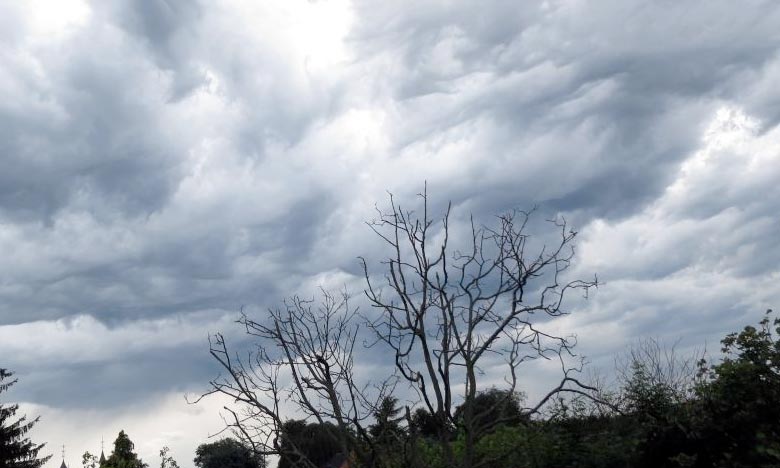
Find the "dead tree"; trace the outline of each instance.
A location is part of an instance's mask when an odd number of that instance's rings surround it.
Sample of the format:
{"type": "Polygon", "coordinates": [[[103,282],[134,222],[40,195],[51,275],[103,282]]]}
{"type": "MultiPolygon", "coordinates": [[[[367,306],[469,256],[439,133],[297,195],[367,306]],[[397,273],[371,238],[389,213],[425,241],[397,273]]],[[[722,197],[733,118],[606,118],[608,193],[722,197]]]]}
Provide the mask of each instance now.
{"type": "Polygon", "coordinates": [[[220,363],[226,374],[212,381],[209,394],[218,393],[230,397],[237,405],[226,409],[226,424],[261,456],[283,456],[297,467],[314,468],[314,464],[285,432],[285,414],[334,425],[340,452],[352,458],[354,467],[369,468],[396,465],[415,467],[425,462],[418,457],[411,412],[424,407],[435,419],[445,466],[471,468],[490,465],[494,460],[480,458],[474,450],[479,439],[507,420],[487,416],[516,397],[522,364],[533,359],[552,359],[561,365],[561,379],[543,398],[522,410],[526,417],[534,416],[551,398],[562,393],[589,395],[594,389],[577,380],[581,363],[573,358],[574,339],[546,333],[543,321],[564,314],[564,299],[571,291],[587,292],[597,281],[563,280],[574,253],[572,244],[575,234],[563,221],[553,221],[557,236],[554,245],[531,253],[526,228],[530,213],[516,211],[498,217],[494,227],[478,227],[472,220],[465,250],[450,247],[449,207],[439,223],[429,219],[426,193],[422,195],[422,216],[402,210],[390,197],[390,209],[369,225],[390,247],[384,282],[375,278],[363,260],[367,300],[377,313],[358,316],[346,293],[334,295],[323,290],[321,304],[294,297],[261,322],[244,315],[239,321],[256,341],[254,350],[241,355],[230,352],[221,333],[212,337],[211,354],[220,363]],[[415,395],[405,409],[409,437],[399,454],[378,446],[368,430],[384,399],[392,393],[397,381],[410,383],[415,395]],[[356,374],[356,347],[377,346],[391,358],[388,364],[395,374],[376,383],[356,374]],[[483,372],[502,372],[506,384],[492,405],[474,405],[478,393],[486,384],[480,380],[483,372]],[[456,456],[453,446],[452,427],[465,435],[464,452],[456,456]],[[360,331],[362,322],[376,341],[365,341],[360,331]]]}
{"type": "Polygon", "coordinates": [[[391,348],[397,373],[415,389],[422,406],[435,416],[440,429],[439,439],[447,466],[469,468],[488,466],[495,461],[478,457],[474,449],[479,439],[504,421],[486,418],[494,408],[477,409],[473,403],[480,388],[479,375],[502,364],[506,398],[511,398],[518,387],[521,364],[534,359],[554,359],[561,364],[561,379],[548,393],[523,410],[530,416],[536,413],[552,398],[563,393],[589,395],[596,390],[578,380],[581,360],[570,365],[575,338],[548,334],[539,323],[564,314],[564,299],[574,290],[584,294],[598,282],[581,280],[563,281],[574,254],[573,241],[576,235],[563,220],[551,221],[558,234],[553,246],[544,246],[530,253],[530,237],[526,232],[530,216],[529,212],[513,211],[498,217],[494,226],[477,226],[472,218],[467,241],[456,248],[451,247],[450,206],[438,222],[429,216],[427,194],[422,193],[421,214],[403,210],[390,196],[389,211],[378,210],[378,218],[368,225],[389,247],[390,255],[384,262],[384,281],[377,281],[363,259],[367,298],[379,314],[369,323],[378,343],[391,348]],[[462,455],[455,457],[449,428],[454,426],[464,434],[466,443],[462,455]],[[460,403],[462,412],[457,421],[453,410],[460,403]]]}
{"type": "Polygon", "coordinates": [[[239,321],[249,335],[258,338],[255,348],[242,356],[230,352],[222,334],[212,336],[210,352],[226,372],[224,376],[210,381],[212,389],[200,397],[216,393],[229,396],[238,407],[226,407],[226,429],[232,430],[260,456],[284,456],[293,467],[316,468],[291,438],[285,438],[283,404],[289,404],[287,415],[292,411],[301,418],[335,425],[340,452],[352,458],[361,466],[381,466],[367,428],[380,401],[392,391],[392,378],[374,384],[358,383],[355,374],[354,349],[358,340],[359,326],[346,293],[336,295],[323,290],[320,303],[295,297],[285,302],[285,308],[270,310],[267,321],[258,322],[243,314],[239,321]]]}

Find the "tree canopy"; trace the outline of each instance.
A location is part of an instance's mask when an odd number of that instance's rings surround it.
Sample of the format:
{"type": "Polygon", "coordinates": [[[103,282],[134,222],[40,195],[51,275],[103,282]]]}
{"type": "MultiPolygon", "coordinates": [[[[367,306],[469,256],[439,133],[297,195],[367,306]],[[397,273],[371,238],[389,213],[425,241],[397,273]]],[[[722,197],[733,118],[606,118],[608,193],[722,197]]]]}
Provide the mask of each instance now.
{"type": "Polygon", "coordinates": [[[309,464],[320,467],[342,451],[339,441],[338,430],[332,423],[308,423],[302,420],[289,420],[284,423],[282,434],[281,446],[283,447],[282,454],[279,461],[278,468],[292,468],[309,464]]]}
{"type": "Polygon", "coordinates": [[[194,463],[198,468],[261,468],[265,466],[263,457],[253,453],[252,450],[237,440],[232,438],[224,438],[214,442],[201,444],[197,447],[194,463]]]}
{"type": "Polygon", "coordinates": [[[134,451],[134,444],[122,429],[114,442],[114,448],[111,454],[106,461],[102,468],[147,468],[148,465],[142,461],[134,451]]]}

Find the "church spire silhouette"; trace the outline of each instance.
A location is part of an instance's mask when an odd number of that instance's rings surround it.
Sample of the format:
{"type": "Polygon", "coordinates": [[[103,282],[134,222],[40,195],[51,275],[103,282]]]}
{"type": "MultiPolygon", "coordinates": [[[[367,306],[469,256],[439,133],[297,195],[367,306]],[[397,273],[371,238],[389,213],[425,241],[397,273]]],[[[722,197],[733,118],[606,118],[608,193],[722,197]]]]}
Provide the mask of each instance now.
{"type": "Polygon", "coordinates": [[[106,460],[104,453],[104,440],[102,436],[101,438],[101,454],[99,460],[99,465],[101,468],[105,464],[106,460]]]}
{"type": "Polygon", "coordinates": [[[68,468],[65,462],[65,446],[63,443],[62,448],[62,461],[60,467],[61,468],[68,468]]]}

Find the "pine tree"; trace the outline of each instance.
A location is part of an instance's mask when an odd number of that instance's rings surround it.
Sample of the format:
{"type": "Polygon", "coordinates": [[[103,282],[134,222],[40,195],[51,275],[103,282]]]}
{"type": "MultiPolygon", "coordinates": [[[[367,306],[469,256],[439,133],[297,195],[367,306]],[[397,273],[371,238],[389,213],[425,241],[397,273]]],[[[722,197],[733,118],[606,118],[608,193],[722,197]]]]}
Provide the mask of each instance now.
{"type": "MultiPolygon", "coordinates": [[[[0,404],[0,468],[39,468],[52,456],[38,457],[39,453],[46,444],[34,444],[26,435],[39,420],[39,418],[29,421],[25,416],[15,417],[18,410],[18,404],[6,405],[0,404]]],[[[14,374],[0,367],[0,393],[8,390],[17,380],[7,380],[14,374]]]]}

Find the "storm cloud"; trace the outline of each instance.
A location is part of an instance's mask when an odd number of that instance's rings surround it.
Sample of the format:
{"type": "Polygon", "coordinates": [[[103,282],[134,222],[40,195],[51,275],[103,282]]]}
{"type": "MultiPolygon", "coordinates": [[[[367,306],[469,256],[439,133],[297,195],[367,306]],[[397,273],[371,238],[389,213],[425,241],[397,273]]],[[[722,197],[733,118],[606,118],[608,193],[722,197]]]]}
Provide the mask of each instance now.
{"type": "MultiPolygon", "coordinates": [[[[364,224],[391,193],[410,207],[426,182],[435,208],[452,201],[457,223],[474,213],[481,219],[508,209],[537,207],[541,219],[562,215],[581,232],[575,273],[604,281],[595,296],[558,322],[560,328],[579,335],[582,351],[601,363],[639,336],[684,339],[686,347],[712,343],[778,303],[780,208],[780,8],[771,0],[654,2],[606,1],[373,2],[337,0],[244,2],[35,0],[0,4],[0,362],[22,378],[13,396],[44,417],[40,429],[52,444],[82,445],[105,429],[107,438],[122,425],[149,428],[155,415],[135,409],[152,406],[168,416],[153,441],[167,439],[184,460],[220,420],[183,425],[172,421],[189,412],[179,395],[202,389],[215,370],[207,355],[207,335],[218,330],[239,335],[232,322],[241,307],[259,314],[291,294],[326,287],[362,288],[357,256],[378,260],[382,247],[364,224]],[[80,438],[63,435],[80,415],[92,414],[80,438]]],[[[147,445],[141,455],[151,460],[159,447],[147,445]]]]}

